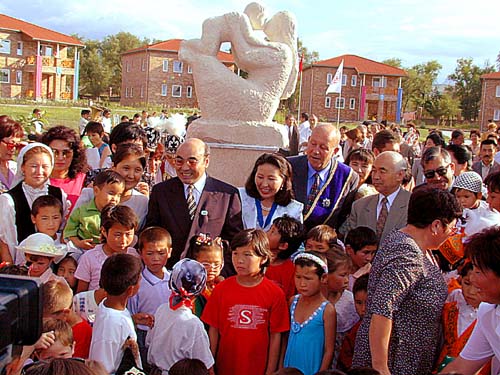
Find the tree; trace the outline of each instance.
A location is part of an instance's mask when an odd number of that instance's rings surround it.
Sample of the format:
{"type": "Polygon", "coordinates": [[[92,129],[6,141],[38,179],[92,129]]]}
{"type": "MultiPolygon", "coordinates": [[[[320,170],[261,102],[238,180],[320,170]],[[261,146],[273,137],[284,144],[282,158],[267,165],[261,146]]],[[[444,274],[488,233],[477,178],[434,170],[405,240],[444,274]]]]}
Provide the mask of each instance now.
{"type": "Polygon", "coordinates": [[[426,63],[417,64],[411,68],[407,69],[408,77],[404,79],[402,85],[404,94],[403,105],[403,110],[416,110],[420,107],[424,107],[427,100],[432,92],[434,83],[442,67],[436,60],[432,60],[426,63]]]}
{"type": "Polygon", "coordinates": [[[460,106],[464,119],[471,121],[476,120],[479,113],[481,94],[481,85],[480,76],[494,71],[494,67],[486,62],[484,68],[481,68],[473,64],[473,58],[462,58],[457,60],[457,66],[454,73],[448,76],[449,79],[455,82],[453,92],[460,101],[460,106]]]}
{"type": "Polygon", "coordinates": [[[436,120],[444,120],[442,121],[450,120],[450,126],[453,120],[460,112],[459,103],[458,99],[454,98],[451,92],[447,92],[441,93],[436,89],[434,89],[429,96],[424,105],[425,110],[436,120]]]}
{"type": "Polygon", "coordinates": [[[398,58],[388,58],[390,59],[383,60],[382,63],[388,65],[398,68],[401,68],[402,70],[402,60],[398,58]]]}
{"type": "Polygon", "coordinates": [[[496,62],[497,66],[497,70],[499,70],[500,72],[500,51],[497,56],[496,62]]]}
{"type": "Polygon", "coordinates": [[[103,63],[101,44],[98,40],[82,40],[85,44],[86,48],[81,51],[80,71],[79,90],[80,94],[85,95],[90,95],[93,97],[98,98],[102,93],[108,91],[111,74],[109,67],[103,63]]]}

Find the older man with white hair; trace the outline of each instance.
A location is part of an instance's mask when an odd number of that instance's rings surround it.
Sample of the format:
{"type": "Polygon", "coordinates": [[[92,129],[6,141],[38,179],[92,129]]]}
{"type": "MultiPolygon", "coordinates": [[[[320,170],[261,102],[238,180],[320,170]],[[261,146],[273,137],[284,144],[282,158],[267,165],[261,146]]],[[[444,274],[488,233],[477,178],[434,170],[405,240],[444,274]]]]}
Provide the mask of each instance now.
{"type": "Polygon", "coordinates": [[[408,204],[411,193],[401,187],[401,185],[407,169],[407,162],[400,154],[394,151],[386,151],[379,154],[375,160],[372,170],[372,183],[378,192],[378,194],[364,197],[354,202],[352,208],[348,221],[348,230],[361,226],[365,226],[374,230],[381,242],[391,230],[403,228],[407,222],[407,214],[408,204]]]}

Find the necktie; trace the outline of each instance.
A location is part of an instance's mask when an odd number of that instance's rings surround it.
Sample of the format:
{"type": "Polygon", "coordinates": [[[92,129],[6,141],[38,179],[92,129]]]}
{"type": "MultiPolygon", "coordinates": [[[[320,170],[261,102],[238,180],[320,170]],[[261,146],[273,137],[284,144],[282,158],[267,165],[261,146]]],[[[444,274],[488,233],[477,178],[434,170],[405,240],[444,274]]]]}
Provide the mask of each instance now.
{"type": "Polygon", "coordinates": [[[307,198],[307,203],[304,210],[305,213],[309,211],[312,206],[317,195],[320,189],[320,177],[318,173],[315,173],[313,176],[314,180],[307,198]]]}
{"type": "Polygon", "coordinates": [[[188,210],[191,222],[194,218],[194,217],[196,209],[196,205],[194,195],[193,193],[194,185],[190,184],[187,189],[187,202],[188,210]]]}
{"type": "Polygon", "coordinates": [[[387,197],[384,197],[381,202],[382,206],[379,215],[378,220],[377,218],[376,231],[377,236],[380,240],[380,238],[384,229],[388,214],[388,210],[387,205],[388,202],[387,197]]]}

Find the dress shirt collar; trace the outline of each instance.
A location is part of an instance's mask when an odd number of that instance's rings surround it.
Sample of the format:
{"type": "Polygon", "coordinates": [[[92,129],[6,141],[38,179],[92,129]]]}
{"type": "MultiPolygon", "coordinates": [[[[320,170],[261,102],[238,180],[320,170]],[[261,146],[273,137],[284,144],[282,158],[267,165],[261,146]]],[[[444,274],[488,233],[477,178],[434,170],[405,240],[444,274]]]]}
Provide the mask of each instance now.
{"type": "Polygon", "coordinates": [[[321,182],[324,183],[328,177],[329,172],[331,167],[332,159],[325,168],[319,171],[316,171],[311,165],[308,160],[308,180],[312,179],[313,175],[317,173],[319,174],[321,182]]]}
{"type": "MultiPolygon", "coordinates": [[[[394,201],[396,197],[401,189],[401,187],[399,187],[396,191],[387,196],[388,208],[391,208],[394,201]]],[[[382,201],[384,197],[384,195],[379,193],[378,206],[380,206],[382,201]]]]}
{"type": "Polygon", "coordinates": [[[161,282],[168,282],[169,280],[169,273],[165,267],[163,267],[164,276],[163,279],[158,278],[157,276],[151,273],[147,267],[144,267],[142,274],[144,280],[146,281],[153,286],[161,282]]]}
{"type": "MultiPolygon", "coordinates": [[[[194,188],[199,195],[202,193],[206,183],[207,178],[207,174],[205,172],[200,178],[200,179],[193,184],[194,188]]],[[[185,184],[183,183],[184,188],[185,196],[187,196],[187,190],[189,186],[189,184],[185,184]]]]}

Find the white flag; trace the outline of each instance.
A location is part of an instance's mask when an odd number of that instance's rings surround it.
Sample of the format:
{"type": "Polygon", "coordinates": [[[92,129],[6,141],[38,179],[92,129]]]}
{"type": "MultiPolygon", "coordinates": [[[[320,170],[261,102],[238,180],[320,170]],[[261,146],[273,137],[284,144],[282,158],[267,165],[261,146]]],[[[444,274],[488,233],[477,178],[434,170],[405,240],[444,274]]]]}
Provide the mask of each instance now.
{"type": "Polygon", "coordinates": [[[341,93],[342,85],[343,66],[344,60],[342,60],[340,65],[337,70],[330,84],[327,89],[326,94],[333,93],[341,93]]]}

